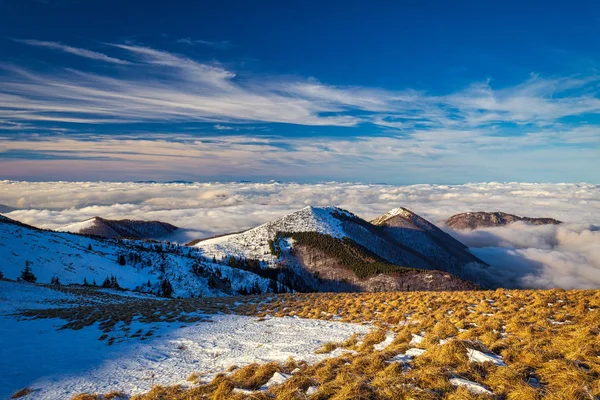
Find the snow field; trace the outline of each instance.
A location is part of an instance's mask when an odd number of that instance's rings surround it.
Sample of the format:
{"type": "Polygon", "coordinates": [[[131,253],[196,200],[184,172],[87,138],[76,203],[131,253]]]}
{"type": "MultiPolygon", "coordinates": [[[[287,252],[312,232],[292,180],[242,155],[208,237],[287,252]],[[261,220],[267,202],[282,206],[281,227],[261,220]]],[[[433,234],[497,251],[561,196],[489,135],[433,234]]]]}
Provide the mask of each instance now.
{"type": "Polygon", "coordinates": [[[167,385],[180,384],[189,385],[186,379],[193,372],[201,376],[203,381],[210,380],[216,373],[224,371],[232,365],[243,366],[254,362],[263,363],[274,361],[283,362],[291,358],[313,363],[331,356],[326,354],[314,354],[315,350],[328,342],[345,340],[355,333],[363,334],[369,331],[369,327],[355,324],[296,318],[291,317],[258,319],[253,317],[234,315],[210,315],[210,321],[187,325],[183,323],[141,323],[134,320],[129,327],[130,331],[152,331],[152,335],[139,340],[129,339],[111,346],[98,339],[102,332],[96,324],[79,330],[56,330],[63,325],[63,320],[17,320],[14,316],[0,316],[0,336],[4,339],[0,350],[0,399],[28,385],[36,391],[24,399],[63,399],[81,393],[104,393],[114,390],[119,390],[132,394],[148,391],[153,383],[167,385]]]}

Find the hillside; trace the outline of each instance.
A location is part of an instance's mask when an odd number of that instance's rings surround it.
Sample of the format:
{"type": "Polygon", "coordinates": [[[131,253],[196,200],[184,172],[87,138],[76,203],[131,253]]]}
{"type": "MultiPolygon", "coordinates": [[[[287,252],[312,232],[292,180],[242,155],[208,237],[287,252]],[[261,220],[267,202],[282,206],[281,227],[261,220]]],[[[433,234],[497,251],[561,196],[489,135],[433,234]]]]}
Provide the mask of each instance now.
{"type": "Polygon", "coordinates": [[[160,239],[180,228],[173,225],[159,221],[153,221],[131,220],[127,219],[119,220],[111,220],[98,217],[93,218],[80,222],[64,226],[55,230],[59,231],[103,237],[113,239],[119,238],[136,239],[160,239]]]}
{"type": "Polygon", "coordinates": [[[540,225],[551,224],[555,225],[560,224],[563,222],[552,218],[542,218],[522,217],[515,215],[502,212],[468,212],[453,215],[445,221],[445,225],[454,229],[473,229],[503,226],[517,222],[522,222],[533,225],[540,225]]]}
{"type": "MultiPolygon", "coordinates": [[[[380,227],[396,241],[406,247],[416,250],[430,261],[438,269],[459,274],[462,274],[464,267],[471,263],[475,264],[475,268],[487,266],[487,264],[469,252],[466,246],[430,222],[409,210],[405,208],[396,208],[370,222],[380,227]]],[[[460,275],[467,278],[472,278],[465,275],[460,275]]]]}
{"type": "MultiPolygon", "coordinates": [[[[383,227],[372,224],[347,211],[334,207],[308,207],[242,233],[223,236],[200,241],[194,245],[206,256],[220,258],[235,257],[254,258],[263,260],[272,266],[283,265],[295,270],[309,288],[319,291],[357,291],[470,289],[474,286],[448,274],[447,266],[429,257],[417,243],[401,243],[383,227]],[[430,270],[446,270],[446,274],[432,273],[419,276],[430,270]]],[[[459,244],[461,251],[465,251],[463,245],[459,244]]],[[[454,272],[462,272],[456,267],[454,272]]]]}
{"type": "Polygon", "coordinates": [[[84,283],[101,285],[108,278],[114,277],[121,288],[162,295],[162,281],[167,280],[171,283],[173,290],[172,295],[178,297],[221,296],[250,292],[267,292],[279,286],[272,281],[248,271],[210,262],[204,259],[191,249],[167,243],[93,238],[69,233],[40,230],[2,216],[0,220],[0,271],[6,279],[17,279],[25,267],[29,267],[37,279],[37,283],[50,283],[54,278],[58,278],[61,284],[76,284],[80,285],[84,283]]]}

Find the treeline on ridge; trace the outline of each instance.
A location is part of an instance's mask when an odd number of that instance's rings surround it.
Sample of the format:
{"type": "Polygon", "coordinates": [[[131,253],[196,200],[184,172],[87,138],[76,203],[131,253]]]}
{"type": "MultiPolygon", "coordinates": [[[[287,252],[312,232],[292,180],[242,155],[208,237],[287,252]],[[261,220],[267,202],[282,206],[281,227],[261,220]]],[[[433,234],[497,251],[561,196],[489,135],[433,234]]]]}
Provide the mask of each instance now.
{"type": "Polygon", "coordinates": [[[279,232],[276,237],[273,247],[275,250],[279,250],[278,242],[282,239],[288,237],[293,239],[297,245],[310,247],[321,251],[329,256],[338,260],[342,265],[355,273],[358,278],[363,279],[379,274],[394,273],[402,273],[412,271],[419,271],[414,269],[395,265],[380,257],[363,246],[348,238],[341,239],[315,232],[279,232]]]}

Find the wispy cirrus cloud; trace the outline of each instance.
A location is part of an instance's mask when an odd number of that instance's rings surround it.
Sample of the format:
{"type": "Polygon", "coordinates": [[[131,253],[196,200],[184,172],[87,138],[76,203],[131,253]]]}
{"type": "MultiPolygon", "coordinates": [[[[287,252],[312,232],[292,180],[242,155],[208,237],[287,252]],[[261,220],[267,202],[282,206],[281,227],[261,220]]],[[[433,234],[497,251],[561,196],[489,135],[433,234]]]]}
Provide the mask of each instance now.
{"type": "Polygon", "coordinates": [[[126,65],[132,63],[121,59],[109,56],[105,54],[81,48],[65,45],[58,42],[34,40],[30,39],[12,39],[17,42],[33,46],[41,47],[49,49],[56,50],[86,58],[116,64],[126,65]]]}
{"type": "Polygon", "coordinates": [[[232,43],[226,40],[214,41],[198,39],[194,39],[187,37],[183,38],[177,39],[176,43],[181,43],[191,45],[202,45],[215,48],[222,49],[227,49],[232,47],[232,43]]]}
{"type": "Polygon", "coordinates": [[[532,75],[528,80],[514,87],[505,88],[500,90],[493,90],[489,82],[475,84],[460,92],[446,97],[447,103],[461,111],[465,121],[470,125],[478,126],[489,124],[511,122],[519,124],[538,124],[545,125],[565,117],[589,114],[598,114],[600,110],[600,100],[598,96],[600,85],[600,76],[592,76],[584,78],[567,77],[547,79],[542,78],[537,75],[532,75]]]}
{"type": "Polygon", "coordinates": [[[312,78],[284,77],[248,75],[216,63],[201,62],[187,56],[136,44],[115,43],[107,46],[118,53],[119,57],[53,42],[30,40],[19,40],[25,44],[53,49],[108,63],[120,68],[118,75],[108,70],[90,72],[61,67],[42,71],[4,64],[0,65],[0,120],[16,122],[57,122],[89,124],[155,122],[268,123],[281,123],[298,125],[354,127],[368,125],[391,131],[410,131],[416,129],[467,129],[503,126],[510,124],[543,127],[555,124],[567,117],[600,114],[600,78],[595,76],[546,78],[533,75],[525,81],[513,87],[494,88],[491,81],[477,83],[457,92],[441,95],[407,89],[393,91],[380,88],[329,85],[312,78]]]}
{"type": "Polygon", "coordinates": [[[0,148],[0,165],[4,177],[19,179],[79,179],[92,177],[99,179],[295,179],[369,180],[404,183],[421,181],[462,182],[481,179],[597,181],[600,129],[595,121],[600,112],[599,81],[595,76],[582,77],[544,78],[535,75],[515,86],[496,89],[492,81],[477,83],[453,93],[436,95],[410,89],[393,91],[380,88],[329,85],[312,78],[252,75],[215,62],[201,62],[189,56],[131,43],[105,44],[108,56],[127,63],[103,63],[103,68],[86,71],[69,68],[33,69],[0,62],[0,133],[5,132],[0,148]],[[108,130],[112,135],[97,135],[108,130]]]}
{"type": "Polygon", "coordinates": [[[97,124],[101,123],[162,121],[247,122],[274,122],[307,125],[353,126],[359,122],[359,118],[349,115],[321,115],[329,112],[348,110],[338,105],[319,104],[296,96],[283,94],[253,82],[234,81],[236,74],[219,66],[200,63],[186,57],[141,46],[118,44],[113,47],[123,50],[135,60],[129,72],[116,77],[68,69],[46,72],[31,71],[14,65],[0,65],[5,72],[1,78],[3,84],[0,90],[0,119],[19,121],[45,120],[97,124]]]}

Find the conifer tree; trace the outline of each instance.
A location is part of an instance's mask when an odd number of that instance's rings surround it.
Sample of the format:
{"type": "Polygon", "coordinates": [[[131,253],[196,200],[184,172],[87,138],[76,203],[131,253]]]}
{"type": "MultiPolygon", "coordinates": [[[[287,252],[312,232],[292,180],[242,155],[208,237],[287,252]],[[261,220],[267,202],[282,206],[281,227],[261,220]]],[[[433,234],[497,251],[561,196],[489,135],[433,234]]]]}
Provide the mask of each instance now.
{"type": "Polygon", "coordinates": [[[171,297],[173,290],[172,286],[168,278],[164,277],[161,283],[161,295],[165,297],[171,297]]]}
{"type": "Polygon", "coordinates": [[[26,282],[33,283],[35,283],[37,280],[36,276],[33,273],[29,265],[29,262],[26,262],[26,265],[21,274],[20,279],[26,282]]]}

